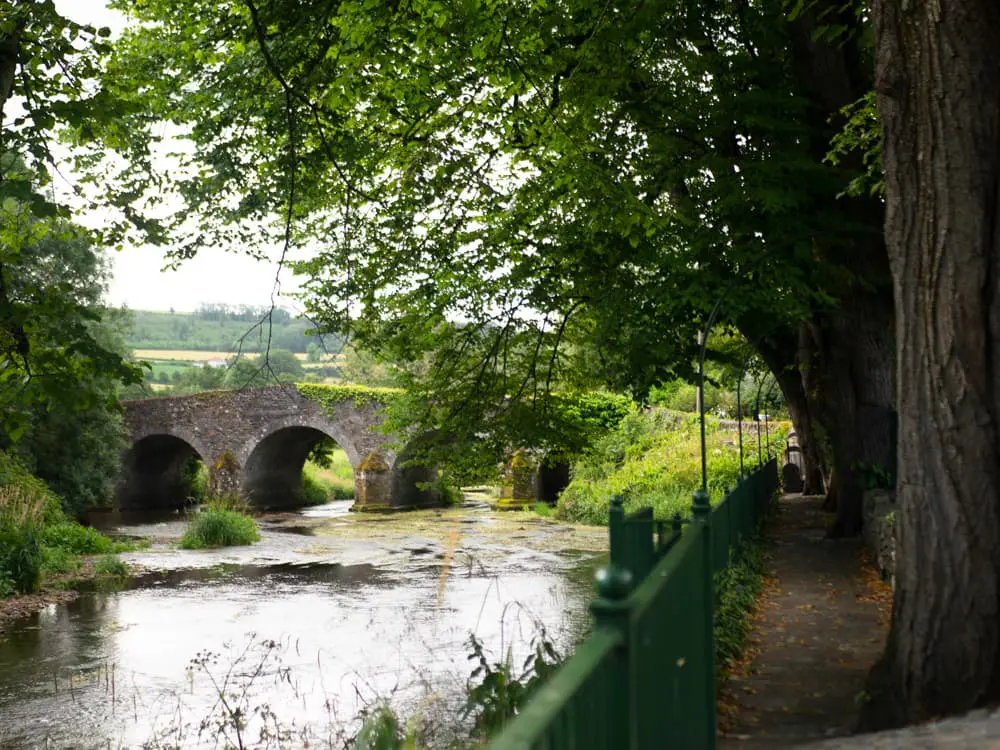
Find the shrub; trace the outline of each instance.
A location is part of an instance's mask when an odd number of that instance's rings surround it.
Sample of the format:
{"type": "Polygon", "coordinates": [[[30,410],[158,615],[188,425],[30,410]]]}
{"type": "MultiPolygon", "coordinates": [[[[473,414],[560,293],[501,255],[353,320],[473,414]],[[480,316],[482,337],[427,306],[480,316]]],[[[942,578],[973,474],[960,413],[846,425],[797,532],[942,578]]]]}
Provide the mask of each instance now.
{"type": "Polygon", "coordinates": [[[36,591],[40,583],[43,561],[43,553],[39,539],[37,523],[30,520],[18,525],[7,523],[0,523],[0,574],[9,581],[9,586],[16,593],[30,593],[36,591]]]}
{"type": "Polygon", "coordinates": [[[180,543],[183,549],[198,549],[252,544],[260,538],[258,527],[254,520],[247,515],[232,510],[228,510],[212,502],[198,514],[185,533],[180,543]]]}
{"type": "Polygon", "coordinates": [[[55,548],[79,555],[105,554],[113,551],[116,543],[98,531],[73,522],[63,522],[44,528],[41,533],[41,542],[47,547],[55,548]]]}
{"type": "Polygon", "coordinates": [[[325,504],[332,498],[334,494],[332,486],[324,483],[320,480],[309,475],[304,472],[302,479],[302,498],[304,506],[313,506],[325,504]]]}
{"type": "Polygon", "coordinates": [[[94,568],[95,572],[98,576],[123,578],[128,576],[128,569],[126,565],[117,555],[111,554],[107,554],[98,560],[94,568]]]}
{"type": "Polygon", "coordinates": [[[61,548],[42,545],[42,573],[48,576],[66,574],[76,572],[80,566],[80,562],[78,556],[67,550],[61,548]]]}
{"type": "Polygon", "coordinates": [[[306,504],[320,504],[335,500],[353,499],[354,495],[354,472],[345,452],[339,449],[334,449],[329,455],[324,457],[324,464],[307,461],[303,468],[303,489],[306,496],[306,504]],[[317,485],[320,490],[313,489],[308,485],[317,485]],[[321,490],[323,494],[323,499],[319,500],[321,490]]]}

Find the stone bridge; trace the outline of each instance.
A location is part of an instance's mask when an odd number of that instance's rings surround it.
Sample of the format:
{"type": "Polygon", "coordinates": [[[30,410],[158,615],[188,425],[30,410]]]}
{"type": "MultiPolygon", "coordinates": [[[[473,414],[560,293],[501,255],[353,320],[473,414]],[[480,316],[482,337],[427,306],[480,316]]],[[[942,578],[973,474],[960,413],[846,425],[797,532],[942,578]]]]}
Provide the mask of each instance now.
{"type": "Polygon", "coordinates": [[[123,460],[123,472],[116,491],[119,509],[181,507],[189,492],[182,472],[193,455],[199,457],[208,469],[211,490],[218,492],[239,491],[257,508],[284,508],[302,505],[302,467],[311,448],[324,437],[332,438],[345,452],[355,472],[355,510],[370,510],[429,506],[440,500],[434,491],[420,486],[436,477],[436,470],[413,465],[406,457],[407,449],[398,454],[389,448],[394,440],[378,431],[384,406],[361,389],[344,388],[341,396],[322,404],[303,396],[295,386],[277,386],[265,388],[208,392],[192,395],[123,402],[124,420],[133,441],[123,460]]]}

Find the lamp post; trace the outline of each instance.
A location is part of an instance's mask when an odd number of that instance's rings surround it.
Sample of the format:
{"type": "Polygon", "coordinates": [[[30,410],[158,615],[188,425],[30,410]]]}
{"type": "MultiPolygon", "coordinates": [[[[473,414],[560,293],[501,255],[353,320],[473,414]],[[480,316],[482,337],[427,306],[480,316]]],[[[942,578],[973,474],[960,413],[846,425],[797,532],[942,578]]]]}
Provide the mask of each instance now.
{"type": "Polygon", "coordinates": [[[738,436],[740,460],[740,477],[743,478],[745,474],[744,467],[743,447],[742,424],[742,406],[741,389],[742,381],[745,375],[746,367],[752,356],[752,353],[746,355],[743,361],[737,383],[737,410],[738,436]]]}
{"type": "MultiPolygon", "coordinates": [[[[765,404],[765,444],[768,449],[768,457],[771,457],[770,451],[769,434],[769,415],[766,403],[765,404]]],[[[777,381],[772,381],[772,382],[765,395],[765,402],[769,399],[771,394],[777,381]]]]}
{"type": "Polygon", "coordinates": [[[762,449],[760,429],[760,400],[763,387],[766,377],[762,376],[758,384],[754,413],[755,417],[758,446],[758,467],[760,467],[762,463],[761,457],[762,455],[762,449]]]}

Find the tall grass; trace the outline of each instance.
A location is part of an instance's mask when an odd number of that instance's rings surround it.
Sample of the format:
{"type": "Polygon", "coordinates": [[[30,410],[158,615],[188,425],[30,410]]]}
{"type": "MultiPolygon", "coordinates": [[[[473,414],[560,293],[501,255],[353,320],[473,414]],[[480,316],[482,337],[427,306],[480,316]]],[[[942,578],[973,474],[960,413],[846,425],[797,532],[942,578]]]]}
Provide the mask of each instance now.
{"type": "Polygon", "coordinates": [[[324,467],[307,460],[303,468],[303,493],[305,505],[319,505],[333,500],[350,499],[354,497],[354,472],[345,452],[339,448],[330,454],[329,466],[324,467]]]}
{"type": "MultiPolygon", "coordinates": [[[[562,518],[588,524],[606,524],[610,498],[615,495],[624,496],[626,511],[651,506],[657,518],[667,518],[678,512],[686,515],[690,509],[692,494],[701,484],[701,460],[698,418],[657,409],[628,416],[618,429],[601,440],[588,455],[575,462],[572,468],[572,480],[560,497],[556,513],[562,518]]],[[[733,488],[739,479],[740,464],[737,433],[720,428],[716,420],[709,419],[706,432],[708,488],[713,502],[720,500],[726,487],[733,488]]],[[[756,441],[744,440],[744,461],[747,469],[757,465],[756,441]]],[[[788,428],[777,425],[771,432],[772,445],[781,445],[788,428]]]]}
{"type": "Polygon", "coordinates": [[[252,544],[260,539],[259,529],[253,518],[248,515],[249,505],[237,495],[236,497],[225,497],[209,502],[190,524],[180,542],[180,546],[185,549],[199,549],[252,544]]]}

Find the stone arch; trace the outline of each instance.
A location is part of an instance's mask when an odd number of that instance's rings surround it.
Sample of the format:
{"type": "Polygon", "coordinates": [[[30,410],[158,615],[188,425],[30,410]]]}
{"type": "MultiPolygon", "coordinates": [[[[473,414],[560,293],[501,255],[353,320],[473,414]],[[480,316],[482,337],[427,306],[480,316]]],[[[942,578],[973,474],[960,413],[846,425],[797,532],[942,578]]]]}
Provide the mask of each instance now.
{"type": "Polygon", "coordinates": [[[152,430],[135,441],[123,455],[122,474],[116,489],[117,507],[122,510],[137,509],[181,509],[188,501],[188,486],[183,471],[190,458],[196,457],[204,461],[208,458],[204,448],[197,439],[186,438],[166,431],[160,432],[152,430]]]}
{"type": "Polygon", "coordinates": [[[570,482],[570,462],[564,455],[549,453],[539,462],[535,482],[537,499],[553,506],[557,503],[559,496],[570,482]]]}
{"type": "Polygon", "coordinates": [[[392,476],[391,493],[393,506],[401,508],[410,508],[429,507],[440,505],[443,499],[440,492],[426,485],[434,483],[438,477],[438,468],[421,463],[414,459],[428,442],[445,440],[444,436],[437,430],[416,436],[406,443],[396,455],[386,453],[391,466],[392,476]]]}
{"type": "Polygon", "coordinates": [[[356,469],[365,456],[359,447],[349,427],[334,420],[325,419],[317,415],[297,413],[286,416],[280,419],[269,421],[266,426],[242,442],[235,455],[240,465],[245,466],[258,445],[272,435],[282,430],[292,428],[309,428],[332,439],[345,451],[352,466],[356,469]]]}
{"type": "Polygon", "coordinates": [[[357,466],[346,446],[328,431],[301,424],[290,424],[271,431],[260,439],[247,455],[240,473],[240,488],[242,493],[255,507],[263,509],[275,509],[299,507],[304,504],[303,493],[302,470],[309,452],[316,443],[324,438],[331,438],[344,449],[356,471],[357,466]]]}

